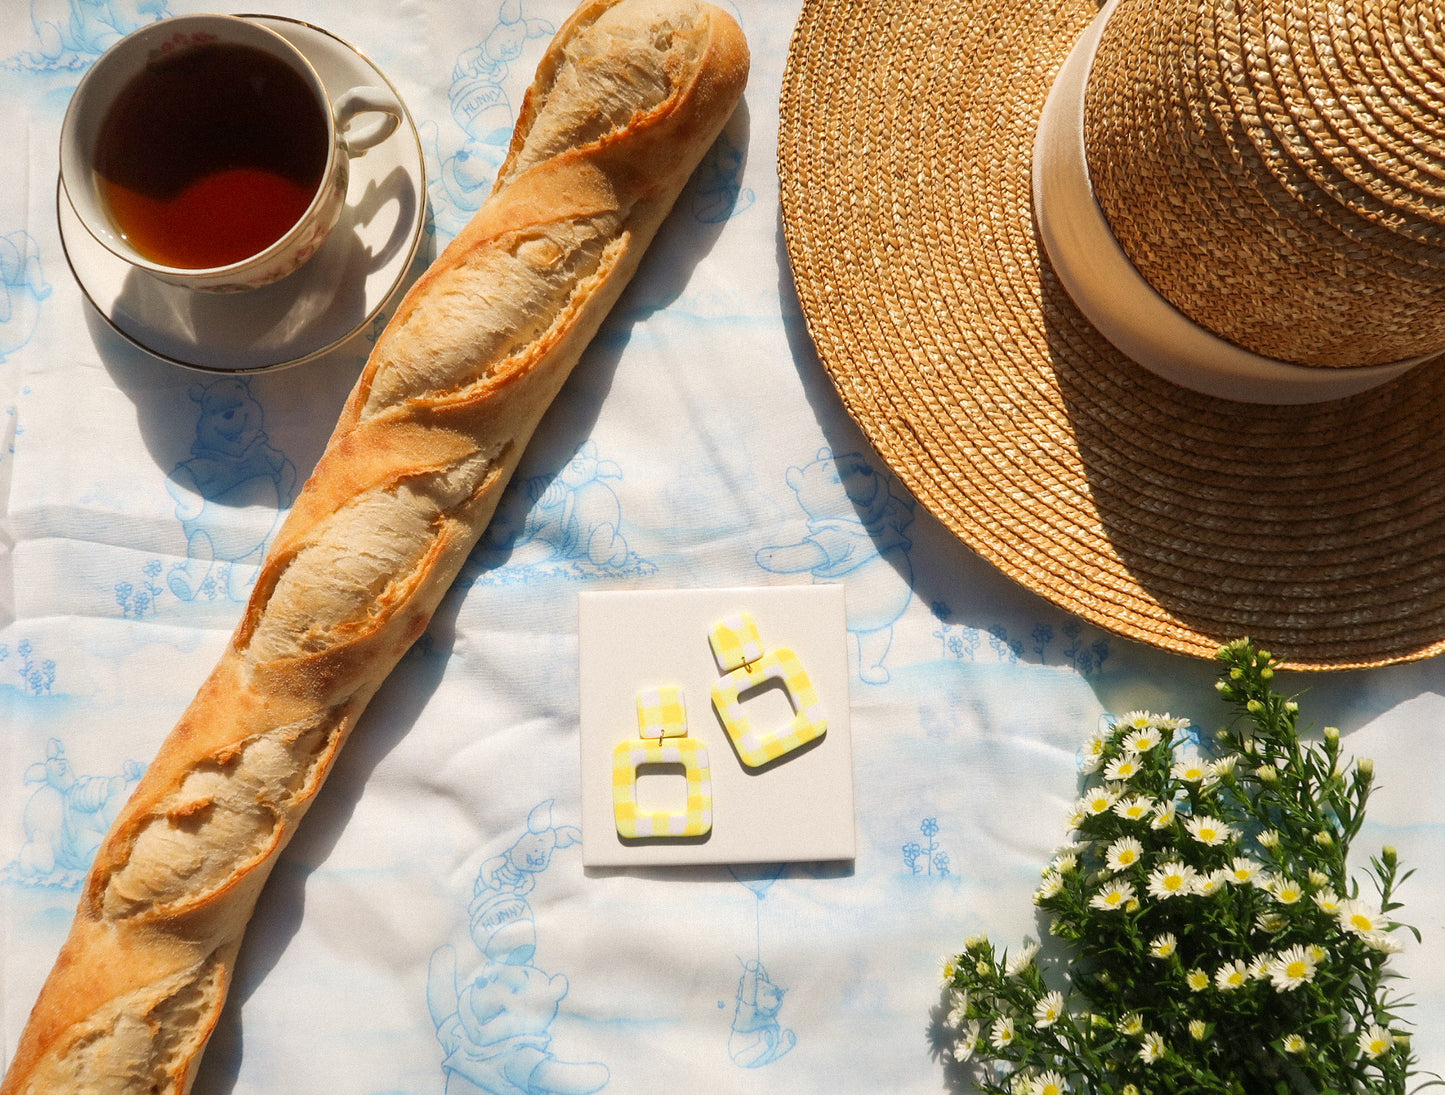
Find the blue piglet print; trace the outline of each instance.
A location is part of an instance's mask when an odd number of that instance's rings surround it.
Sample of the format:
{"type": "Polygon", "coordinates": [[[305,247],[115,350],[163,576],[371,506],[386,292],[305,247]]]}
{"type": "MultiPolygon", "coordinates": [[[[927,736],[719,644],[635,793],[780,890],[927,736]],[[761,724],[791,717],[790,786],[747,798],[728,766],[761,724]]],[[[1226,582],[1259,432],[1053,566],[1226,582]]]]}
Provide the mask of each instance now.
{"type": "Polygon", "coordinates": [[[65,889],[78,888],[105,834],[143,772],[141,763],[129,759],[117,775],[84,775],[75,771],[60,740],[50,739],[45,758],[30,765],[24,776],[26,785],[34,788],[28,795],[22,814],[24,840],[17,859],[4,870],[5,878],[26,886],[65,889]]]}

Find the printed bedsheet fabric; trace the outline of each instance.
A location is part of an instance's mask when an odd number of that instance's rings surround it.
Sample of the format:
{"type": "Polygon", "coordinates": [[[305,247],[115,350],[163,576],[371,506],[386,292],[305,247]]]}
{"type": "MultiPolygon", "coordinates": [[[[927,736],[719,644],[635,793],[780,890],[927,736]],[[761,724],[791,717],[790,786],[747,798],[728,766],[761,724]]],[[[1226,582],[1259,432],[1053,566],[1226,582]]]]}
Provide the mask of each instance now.
{"type": "MultiPolygon", "coordinates": [[[[1077,789],[1076,748],[1105,712],[1152,708],[1218,723],[1212,667],[1117,640],[1021,591],[948,537],[893,479],[847,418],[810,350],[783,261],[775,177],[776,103],[796,2],[725,0],[749,35],[755,62],[744,105],[687,189],[639,275],[541,428],[489,531],[429,629],[377,697],[264,895],[196,1092],[499,1095],[516,1092],[938,1092],[945,1084],[929,1035],[942,959],[978,930],[1012,945],[1041,931],[1029,899],[1077,789]],[[857,846],[852,863],[585,871],[580,861],[576,603],[582,590],[829,583],[846,587],[857,846]]],[[[85,302],[65,261],[55,217],[56,140],[76,79],[116,35],[157,17],[217,8],[210,0],[17,0],[0,5],[0,486],[5,550],[0,608],[0,1059],[7,1060],[62,938],[101,833],[222,648],[279,519],[313,464],[376,331],[374,327],[312,365],[249,377],[211,376],[162,363],[128,345],[85,302]]],[[[453,235],[486,194],[541,48],[571,9],[565,0],[274,0],[268,10],[323,26],[374,58],[407,100],[426,146],[430,216],[422,260],[453,235]]],[[[1392,843],[1418,872],[1402,895],[1425,940],[1400,956],[1424,1067],[1444,1071],[1445,817],[1440,741],[1445,666],[1436,661],[1376,672],[1292,679],[1315,718],[1342,726],[1352,753],[1375,757],[1380,784],[1364,846],[1392,843]]]]}

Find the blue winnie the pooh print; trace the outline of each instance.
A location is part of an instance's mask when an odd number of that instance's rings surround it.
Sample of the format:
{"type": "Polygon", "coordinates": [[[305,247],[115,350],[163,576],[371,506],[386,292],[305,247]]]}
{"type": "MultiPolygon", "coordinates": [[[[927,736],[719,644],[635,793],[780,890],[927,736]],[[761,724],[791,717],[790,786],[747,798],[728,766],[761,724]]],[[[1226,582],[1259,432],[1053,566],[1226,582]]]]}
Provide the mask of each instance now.
{"type": "Polygon", "coordinates": [[[729,1054],[736,1064],[745,1068],[760,1068],[773,1062],[796,1046],[795,1032],[782,1026],[778,1016],[786,993],[771,980],[760,960],[746,960],[736,993],[736,1005],[729,1040],[729,1054]]]}
{"type": "Polygon", "coordinates": [[[38,71],[68,71],[85,68],[116,40],[149,23],[170,15],[168,0],[29,0],[33,37],[31,43],[18,54],[8,59],[5,66],[12,69],[38,71]]]}
{"type": "Polygon", "coordinates": [[[537,949],[536,924],[528,898],[557,850],[581,843],[581,833],[575,826],[554,824],[552,799],[535,806],[527,818],[526,831],[505,851],[486,860],[480,868],[469,907],[470,935],[476,949],[464,971],[457,947],[447,943],[435,949],[428,968],[427,1005],[444,1053],[445,1095],[587,1095],[607,1085],[611,1071],[602,1063],[565,1061],[551,1052],[551,1026],[570,987],[565,975],[547,973],[534,963],[537,949]]]}
{"type": "MultiPolygon", "coordinates": [[[[516,121],[516,103],[529,85],[533,66],[522,54],[530,46],[540,53],[557,29],[550,21],[533,16],[523,0],[502,0],[490,31],[482,41],[457,56],[448,93],[449,112],[456,129],[446,134],[435,121],[421,125],[427,158],[429,204],[434,228],[445,237],[455,236],[471,218],[489,194],[508,151],[516,121]]],[[[740,184],[745,150],[724,133],[707,154],[690,183],[683,208],[702,224],[720,224],[754,205],[755,193],[740,184]]]]}
{"type": "Polygon", "coordinates": [[[0,363],[28,343],[38,327],[42,302],[51,295],[52,289],[43,276],[38,242],[27,232],[19,230],[0,237],[0,363]]]}
{"type": "Polygon", "coordinates": [[[782,876],[784,865],[774,864],[757,867],[729,867],[733,877],[750,891],[755,899],[754,912],[756,946],[754,956],[739,959],[743,968],[736,987],[733,1015],[728,1040],[728,1056],[740,1067],[751,1069],[761,1068],[781,1058],[797,1045],[796,1033],[782,1024],[781,1013],[786,991],[773,981],[762,961],[762,905],[771,886],[782,876]]]}
{"type": "Polygon", "coordinates": [[[539,577],[584,579],[604,576],[643,575],[655,572],[655,566],[632,551],[624,534],[621,501],[611,484],[624,476],[619,464],[600,457],[595,442],[588,441],[555,473],[530,476],[514,482],[507,489],[474,555],[474,564],[490,568],[477,580],[483,584],[503,584],[539,577]]]}
{"type": "Polygon", "coordinates": [[[877,472],[861,454],[854,452],[836,455],[826,446],[807,464],[789,468],[785,478],[805,516],[807,533],[794,542],[765,547],[756,552],[756,564],[769,572],[785,574],[811,573],[817,582],[846,581],[848,588],[848,629],[857,643],[860,677],[865,683],[884,684],[892,676],[884,663],[892,643],[893,625],[903,614],[912,597],[911,542],[904,533],[913,520],[913,499],[893,494],[891,476],[877,472]]]}
{"type": "Polygon", "coordinates": [[[755,194],[751,189],[742,187],[740,180],[744,163],[744,150],[724,132],[704,157],[689,184],[691,214],[700,222],[706,224],[718,224],[744,212],[754,204],[755,194]]]}
{"type": "Polygon", "coordinates": [[[166,481],[187,539],[187,560],[170,568],[166,578],[169,589],[180,601],[191,601],[214,585],[232,600],[245,600],[255,572],[248,564],[260,564],[271,536],[295,496],[298,474],[294,464],[271,444],[264,428],[264,412],[244,378],[227,378],[191,388],[190,397],[200,408],[190,457],[177,465],[166,481]]]}
{"type": "Polygon", "coordinates": [[[508,89],[515,71],[523,89],[530,74],[529,66],[516,64],[528,42],[545,43],[555,32],[555,27],[545,20],[527,17],[521,0],[502,0],[494,25],[482,42],[458,55],[449,91],[450,113],[462,133],[460,143],[448,154],[443,154],[441,133],[433,122],[424,126],[429,148],[430,203],[436,228],[447,235],[455,235],[488,196],[508,149],[515,124],[515,109],[508,89]]]}

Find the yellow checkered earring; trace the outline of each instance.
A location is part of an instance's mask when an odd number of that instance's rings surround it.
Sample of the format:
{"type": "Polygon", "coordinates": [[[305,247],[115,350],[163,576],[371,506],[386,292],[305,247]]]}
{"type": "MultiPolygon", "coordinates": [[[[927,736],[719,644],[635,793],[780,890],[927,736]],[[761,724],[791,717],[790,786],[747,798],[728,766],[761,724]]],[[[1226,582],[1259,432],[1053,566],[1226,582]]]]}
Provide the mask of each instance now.
{"type": "Polygon", "coordinates": [[[799,658],[790,648],[779,648],[765,652],[755,620],[750,613],[740,612],[724,618],[716,624],[708,637],[719,666],[726,675],[715,683],[711,692],[712,703],[742,762],[752,768],[771,763],[825,734],[827,718],[813,685],[799,658]],[[783,727],[757,730],[744,712],[742,695],[773,680],[782,684],[794,715],[783,727]]]}
{"type": "Polygon", "coordinates": [[[707,835],[712,825],[711,777],[708,753],[703,741],[688,737],[685,704],[681,688],[671,685],[644,689],[637,693],[638,736],[616,744],[613,755],[613,805],[617,833],[625,839],[694,838],[707,835]],[[686,783],[686,803],[682,811],[644,810],[638,805],[638,777],[647,766],[678,766],[682,767],[686,783]]]}

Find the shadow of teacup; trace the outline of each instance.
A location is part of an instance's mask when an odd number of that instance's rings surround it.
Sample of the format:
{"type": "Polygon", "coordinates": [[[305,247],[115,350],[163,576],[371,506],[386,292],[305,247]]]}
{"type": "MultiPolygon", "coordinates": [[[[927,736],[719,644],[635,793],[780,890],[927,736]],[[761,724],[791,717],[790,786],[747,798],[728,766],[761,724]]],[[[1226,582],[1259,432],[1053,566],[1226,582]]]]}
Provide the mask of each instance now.
{"type": "Polygon", "coordinates": [[[238,293],[194,292],[164,283],[139,270],[128,271],[115,308],[137,316],[166,317],[165,324],[150,323],[156,332],[149,348],[162,356],[206,367],[203,357],[206,347],[224,347],[225,362],[216,367],[241,372],[317,355],[349,338],[378,306],[371,278],[385,278],[381,291],[395,278],[386,270],[409,244],[421,201],[414,178],[399,166],[381,179],[370,182],[357,200],[347,205],[324,245],[296,272],[272,284],[238,293]]]}

